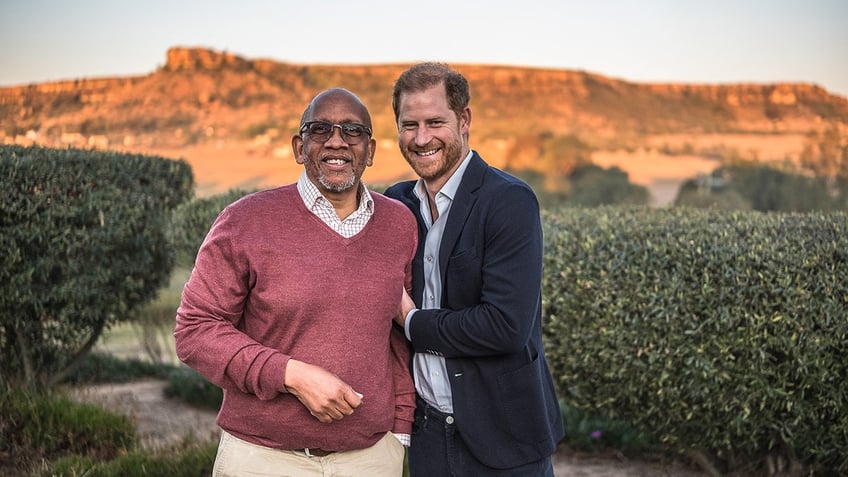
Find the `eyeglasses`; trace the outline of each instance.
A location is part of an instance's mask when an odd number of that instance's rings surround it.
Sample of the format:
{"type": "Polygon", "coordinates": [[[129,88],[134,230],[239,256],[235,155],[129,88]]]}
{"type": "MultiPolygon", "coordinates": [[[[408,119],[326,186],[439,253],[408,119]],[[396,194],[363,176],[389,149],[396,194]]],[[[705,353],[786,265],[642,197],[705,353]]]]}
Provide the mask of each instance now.
{"type": "Polygon", "coordinates": [[[332,135],[336,126],[340,129],[343,140],[349,145],[356,145],[361,143],[365,137],[370,137],[372,134],[372,129],[364,125],[350,122],[339,124],[335,124],[324,121],[311,121],[303,124],[300,129],[300,134],[308,134],[310,138],[317,142],[322,143],[326,142],[332,135]]]}

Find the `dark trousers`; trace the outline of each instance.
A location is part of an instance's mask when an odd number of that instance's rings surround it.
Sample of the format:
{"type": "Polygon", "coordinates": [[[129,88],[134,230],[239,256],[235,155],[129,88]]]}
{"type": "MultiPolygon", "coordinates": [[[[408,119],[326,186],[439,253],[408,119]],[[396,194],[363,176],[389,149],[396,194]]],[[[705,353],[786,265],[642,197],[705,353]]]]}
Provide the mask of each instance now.
{"type": "Polygon", "coordinates": [[[476,459],[471,453],[463,440],[453,416],[439,412],[418,398],[413,428],[411,446],[409,450],[409,461],[410,477],[554,477],[551,459],[547,458],[518,467],[507,469],[498,469],[487,466],[476,459]]]}

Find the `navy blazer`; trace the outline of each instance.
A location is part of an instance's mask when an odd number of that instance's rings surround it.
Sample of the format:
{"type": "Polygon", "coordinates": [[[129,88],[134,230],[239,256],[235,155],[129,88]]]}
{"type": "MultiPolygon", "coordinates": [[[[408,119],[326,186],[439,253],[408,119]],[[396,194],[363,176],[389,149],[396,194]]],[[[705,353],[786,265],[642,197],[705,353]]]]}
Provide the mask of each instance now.
{"type": "MultiPolygon", "coordinates": [[[[551,456],[564,433],[557,397],[543,350],[541,327],[542,232],[538,201],[531,188],[520,180],[488,165],[474,151],[451,206],[440,249],[440,265],[442,285],[441,308],[417,311],[410,323],[411,344],[415,352],[436,354],[445,358],[452,391],[455,422],[470,450],[482,463],[495,468],[510,468],[551,456]]],[[[427,229],[420,214],[420,202],[413,192],[416,181],[406,181],[390,187],[385,194],[406,204],[418,219],[419,245],[413,264],[413,298],[419,307],[423,291],[423,253],[427,229]]]]}

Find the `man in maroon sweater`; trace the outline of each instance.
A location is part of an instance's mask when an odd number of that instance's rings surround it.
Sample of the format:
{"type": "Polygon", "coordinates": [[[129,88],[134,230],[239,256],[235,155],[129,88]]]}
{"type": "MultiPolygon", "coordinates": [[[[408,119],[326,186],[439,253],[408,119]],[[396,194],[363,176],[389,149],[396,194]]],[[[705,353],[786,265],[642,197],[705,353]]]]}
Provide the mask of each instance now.
{"type": "Polygon", "coordinates": [[[291,139],[295,158],[305,169],[297,183],[251,194],[228,206],[216,219],[201,247],[177,312],[175,335],[178,357],[224,391],[224,399],[216,421],[223,431],[215,463],[214,476],[257,475],[298,475],[401,476],[415,405],[415,392],[408,366],[410,353],[402,332],[392,321],[400,306],[401,286],[411,287],[411,264],[418,243],[415,218],[403,204],[368,190],[360,181],[364,169],[372,164],[376,146],[367,109],[353,93],[337,88],[317,94],[302,115],[300,131],[291,139]]]}

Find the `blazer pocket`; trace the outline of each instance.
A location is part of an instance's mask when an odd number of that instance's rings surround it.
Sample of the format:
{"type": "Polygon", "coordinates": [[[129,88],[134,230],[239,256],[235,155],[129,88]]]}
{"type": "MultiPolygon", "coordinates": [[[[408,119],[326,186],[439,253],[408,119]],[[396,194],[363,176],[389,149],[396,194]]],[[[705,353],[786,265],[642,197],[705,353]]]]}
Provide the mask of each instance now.
{"type": "Polygon", "coordinates": [[[517,369],[500,375],[498,379],[502,400],[503,412],[508,430],[518,440],[529,443],[538,443],[548,439],[550,431],[550,423],[544,393],[544,386],[540,368],[539,358],[537,356],[532,362],[517,369]]]}
{"type": "Polygon", "coordinates": [[[443,294],[443,306],[447,308],[459,309],[476,304],[479,300],[482,288],[482,265],[476,249],[467,249],[450,257],[442,286],[443,294]]]}
{"type": "Polygon", "coordinates": [[[479,261],[476,249],[472,248],[463,250],[449,257],[447,270],[458,269],[466,269],[475,265],[478,269],[480,261],[479,261]]]}

